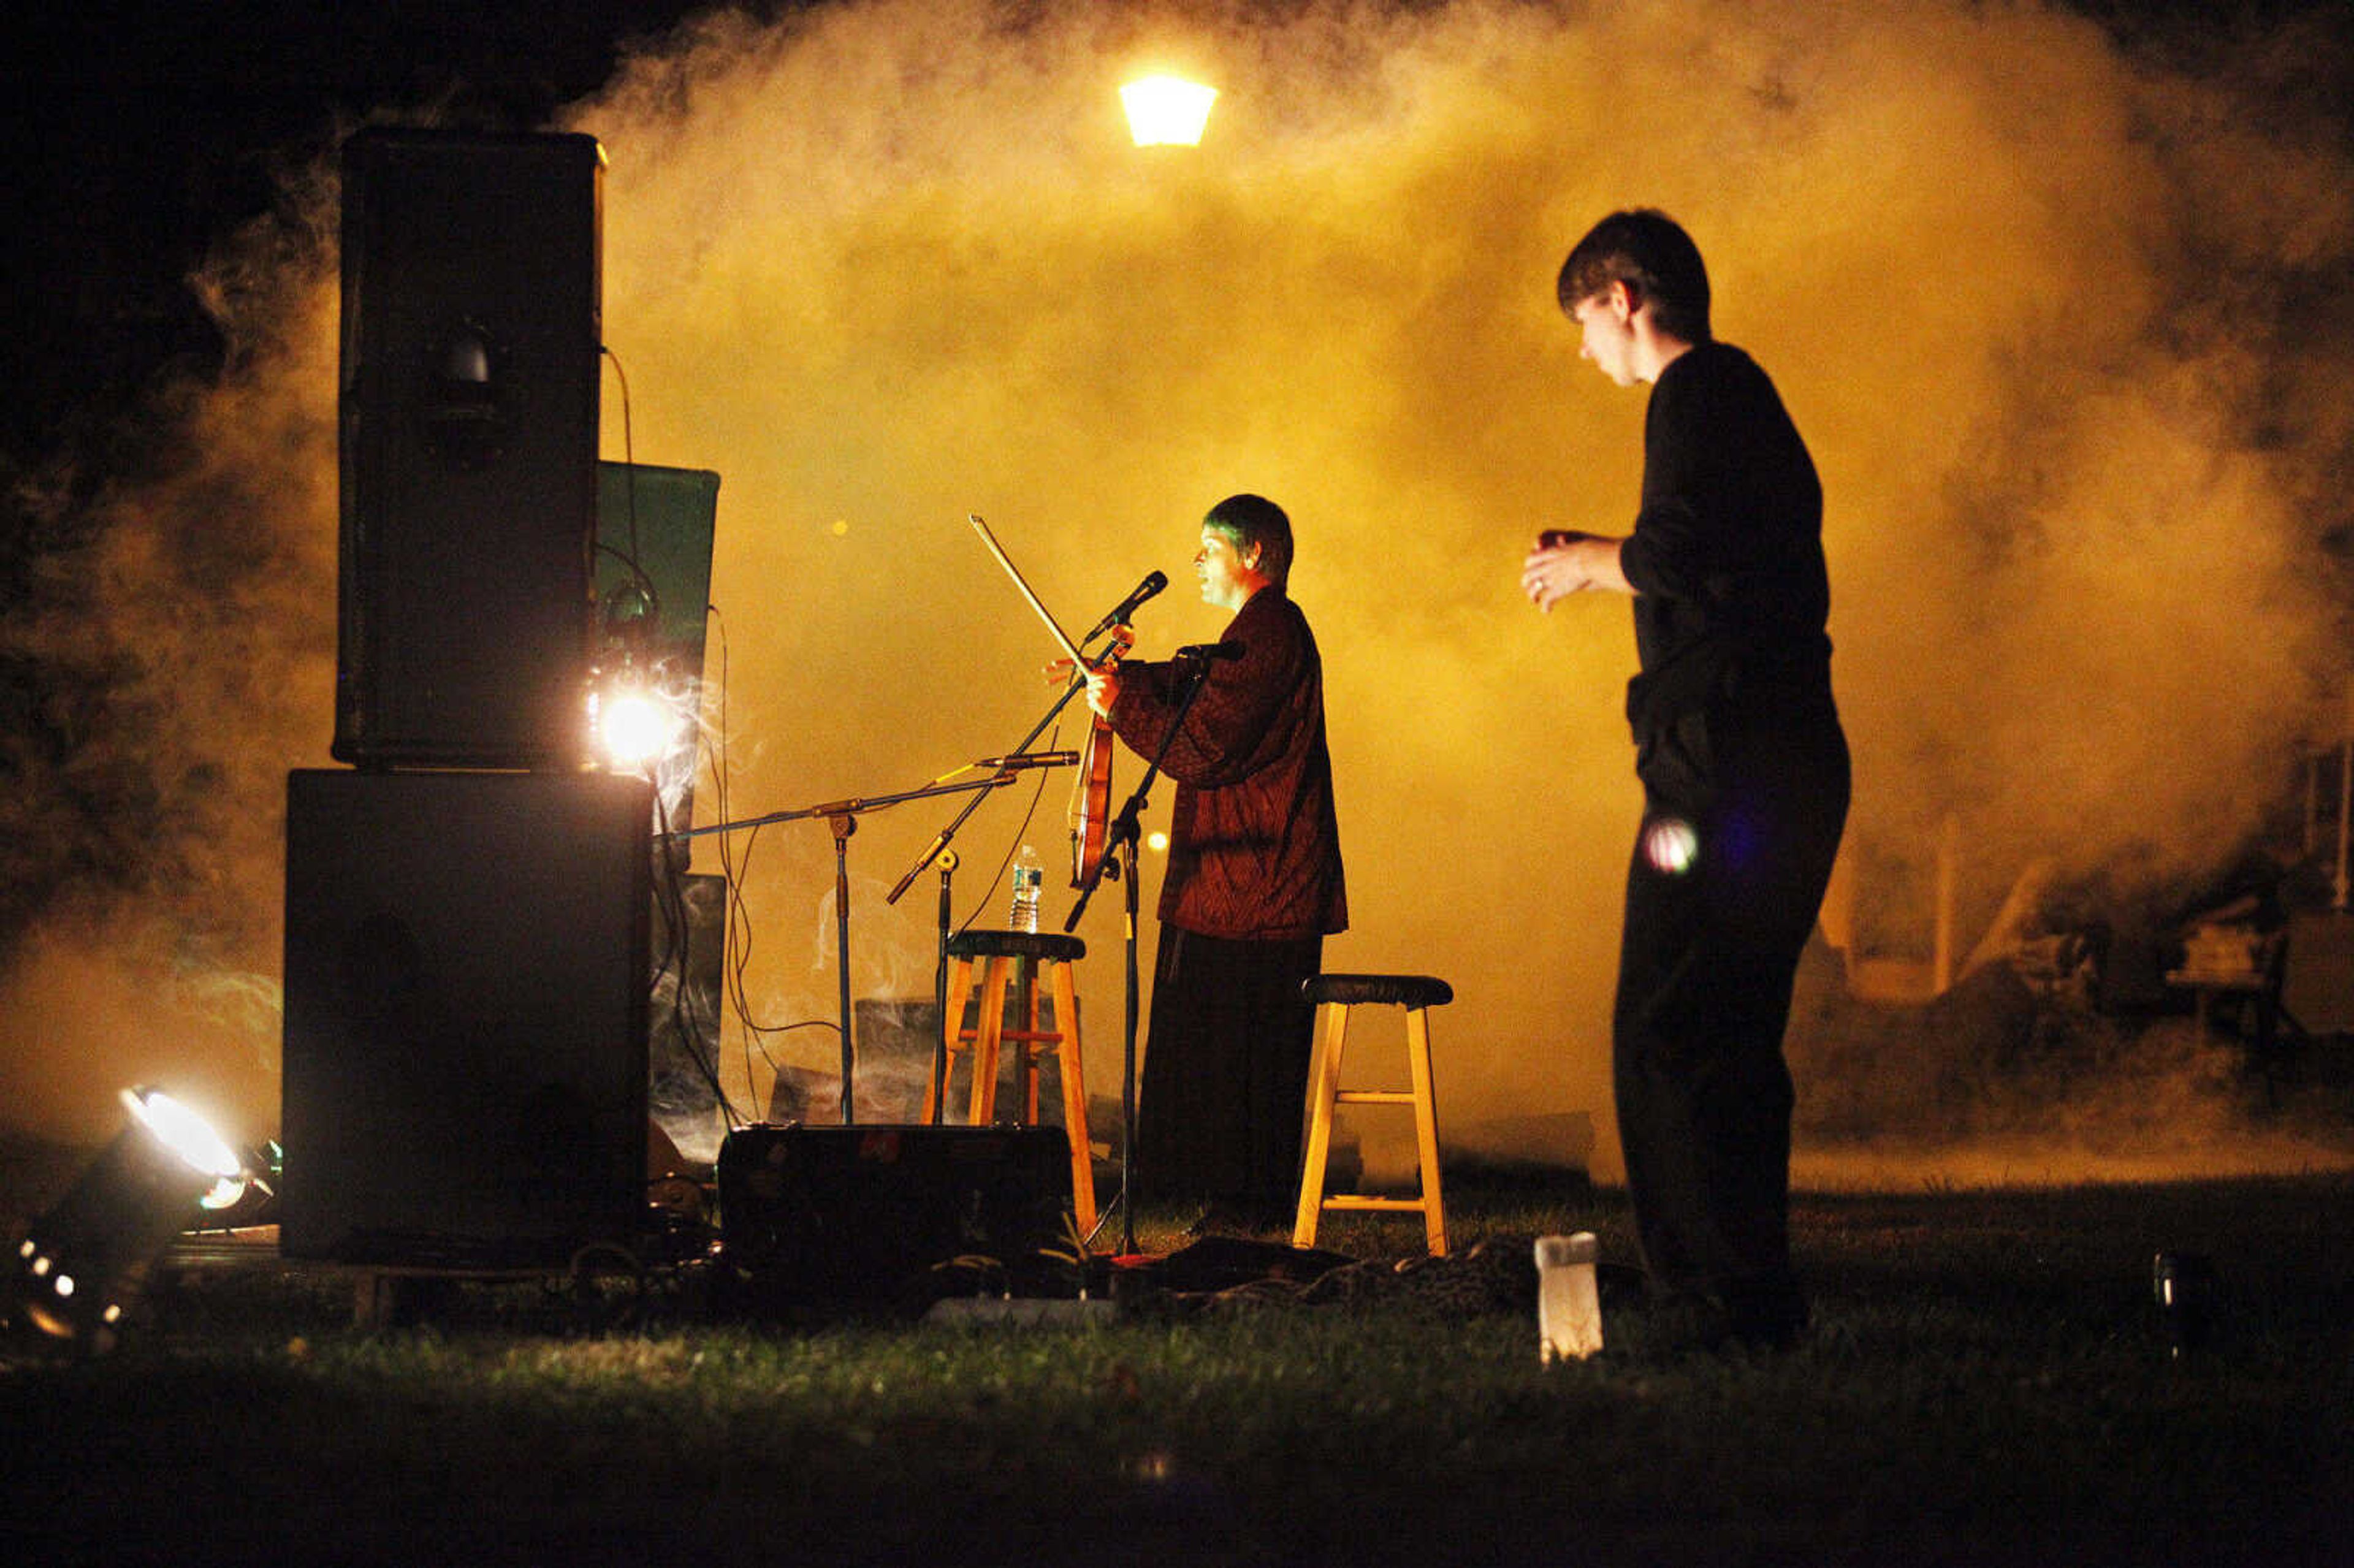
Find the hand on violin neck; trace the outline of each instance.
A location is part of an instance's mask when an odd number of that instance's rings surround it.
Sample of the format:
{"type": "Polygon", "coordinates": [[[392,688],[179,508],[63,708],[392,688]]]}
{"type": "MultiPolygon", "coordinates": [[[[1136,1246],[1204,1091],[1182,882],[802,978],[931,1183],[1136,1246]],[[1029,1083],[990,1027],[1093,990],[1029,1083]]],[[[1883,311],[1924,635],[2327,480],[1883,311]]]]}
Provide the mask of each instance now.
{"type": "Polygon", "coordinates": [[[1091,673],[1087,679],[1087,703],[1091,711],[1100,716],[1108,717],[1118,699],[1120,688],[1120,678],[1117,669],[1107,667],[1091,673]]]}
{"type": "Polygon", "coordinates": [[[1123,623],[1112,628],[1110,637],[1104,647],[1092,655],[1087,655],[1083,646],[1079,651],[1083,657],[1077,661],[1068,658],[1055,660],[1044,666],[1044,676],[1050,684],[1067,683],[1075,677],[1099,669],[1109,669],[1133,647],[1135,634],[1132,627],[1123,623]]]}

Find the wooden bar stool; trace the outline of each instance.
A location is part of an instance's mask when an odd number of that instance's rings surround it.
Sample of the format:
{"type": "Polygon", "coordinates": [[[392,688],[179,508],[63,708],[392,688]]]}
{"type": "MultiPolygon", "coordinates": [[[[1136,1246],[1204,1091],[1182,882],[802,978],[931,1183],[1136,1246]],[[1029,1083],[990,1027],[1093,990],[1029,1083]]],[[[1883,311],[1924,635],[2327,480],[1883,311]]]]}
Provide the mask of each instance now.
{"type": "Polygon", "coordinates": [[[1407,975],[1323,974],[1304,981],[1303,995],[1321,1011],[1322,1023],[1310,1065],[1308,1111],[1310,1117],[1293,1245],[1313,1246],[1322,1212],[1418,1212],[1423,1215],[1429,1254],[1445,1256],[1447,1250],[1426,1010],[1453,1001],[1451,987],[1440,978],[1407,975]],[[1404,1105],[1414,1109],[1420,1193],[1411,1198],[1324,1194],[1333,1111],[1336,1105],[1404,1105]],[[1350,1012],[1366,1004],[1405,1008],[1406,1044],[1412,1087],[1406,1091],[1343,1090],[1340,1083],[1350,1012]]]}
{"type": "Polygon", "coordinates": [[[1096,1207],[1073,967],[1085,954],[1085,941],[1070,935],[970,929],[951,935],[947,948],[950,963],[943,1022],[945,1053],[938,1074],[928,1086],[921,1120],[937,1126],[959,1054],[970,1053],[971,1065],[968,1121],[984,1127],[996,1120],[996,1096],[1002,1045],[1012,1042],[1018,1054],[1018,1078],[1023,1102],[1017,1121],[1037,1126],[1039,1056],[1049,1052],[1055,1054],[1066,1134],[1071,1147],[1075,1219],[1082,1234],[1094,1229],[1096,1207]],[[975,1027],[963,1028],[964,1008],[973,995],[975,960],[982,965],[975,1027]],[[1051,988],[1053,1027],[1041,1024],[1040,980],[1051,988]],[[1009,994],[1016,1001],[1018,1023],[1010,1029],[1004,1023],[1009,994]]]}

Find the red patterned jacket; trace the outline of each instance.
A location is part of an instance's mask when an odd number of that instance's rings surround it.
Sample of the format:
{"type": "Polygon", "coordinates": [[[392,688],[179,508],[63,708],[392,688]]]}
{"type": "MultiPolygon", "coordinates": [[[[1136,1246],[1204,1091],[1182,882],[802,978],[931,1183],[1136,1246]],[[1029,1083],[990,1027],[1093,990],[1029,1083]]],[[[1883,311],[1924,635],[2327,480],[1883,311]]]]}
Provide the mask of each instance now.
{"type": "MultiPolygon", "coordinates": [[[[1342,932],[1348,920],[1322,701],[1320,656],[1306,619],[1279,587],[1256,592],[1222,634],[1221,641],[1244,645],[1242,659],[1210,663],[1207,682],[1161,763],[1176,782],[1169,857],[1158,906],[1161,922],[1196,934],[1231,939],[1283,940],[1342,932]]],[[[1132,661],[1122,665],[1120,689],[1109,720],[1123,742],[1147,760],[1156,755],[1173,718],[1180,688],[1172,662],[1132,661]]]]}

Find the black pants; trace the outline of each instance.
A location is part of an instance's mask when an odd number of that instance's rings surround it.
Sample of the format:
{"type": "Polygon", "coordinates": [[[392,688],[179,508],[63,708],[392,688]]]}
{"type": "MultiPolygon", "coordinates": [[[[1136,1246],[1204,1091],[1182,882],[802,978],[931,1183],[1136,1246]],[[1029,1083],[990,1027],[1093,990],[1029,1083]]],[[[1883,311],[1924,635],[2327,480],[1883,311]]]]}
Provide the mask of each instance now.
{"type": "Polygon", "coordinates": [[[1319,970],[1322,940],[1242,941],[1204,937],[1163,925],[1161,932],[1148,1040],[1139,1092],[1137,1181],[1141,1196],[1156,1204],[1206,1201],[1288,1210],[1297,1200],[1302,1121],[1315,1015],[1300,989],[1319,970]]]}
{"type": "Polygon", "coordinates": [[[1835,719],[1717,740],[1711,789],[1676,800],[1653,788],[1628,874],[1614,1030],[1614,1086],[1630,1196],[1646,1266],[1656,1287],[1719,1299],[1740,1328],[1796,1327],[1806,1315],[1788,1253],[1787,1192],[1793,1087],[1782,1050],[1797,964],[1816,920],[1844,824],[1850,787],[1848,748],[1835,719]]]}

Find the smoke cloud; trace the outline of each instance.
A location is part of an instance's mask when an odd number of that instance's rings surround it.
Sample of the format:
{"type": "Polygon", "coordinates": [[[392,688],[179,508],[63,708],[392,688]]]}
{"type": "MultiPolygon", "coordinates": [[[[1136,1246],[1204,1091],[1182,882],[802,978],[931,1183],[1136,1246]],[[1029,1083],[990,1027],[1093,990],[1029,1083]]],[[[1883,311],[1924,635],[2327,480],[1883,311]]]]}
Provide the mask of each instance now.
{"type": "Polygon", "coordinates": [[[119,1090],[136,1084],[164,1085],[246,1144],[276,1129],[284,773],[324,763],[333,718],[336,523],[334,189],[316,179],[290,178],[281,211],[230,239],[198,288],[227,344],[223,373],[204,387],[165,386],[154,397],[144,460],[114,474],[64,474],[10,496],[12,521],[49,546],[35,554],[0,640],[16,711],[0,736],[0,765],[12,789],[1,810],[0,1124],[73,1143],[109,1137],[120,1124],[119,1090]]]}
{"type": "MultiPolygon", "coordinates": [[[[1177,586],[1139,614],[1140,657],[1214,636],[1224,620],[1184,592],[1199,515],[1224,494],[1257,490],[1291,512],[1299,543],[1291,588],[1320,639],[1353,927],[1327,945],[1329,968],[1444,974],[1458,997],[1435,1025],[1444,1114],[1460,1128],[1524,1113],[1593,1111],[1597,1174],[1615,1175],[1606,1040],[1620,883],[1638,803],[1619,702],[1634,658],[1625,604],[1598,597],[1538,617],[1516,592],[1520,555],[1541,527],[1625,531],[1638,479],[1642,401],[1585,367],[1551,294],[1565,248],[1606,210],[1654,204],[1687,224],[1712,263],[1718,330],[1772,372],[1824,472],[1838,690],[1858,757],[1849,869],[1897,945],[1944,822],[1958,821],[1965,942],[2031,861],[2184,874],[2260,826],[2308,747],[2335,742],[2347,716],[2338,473],[2349,456],[2354,179],[2344,123],[2316,83],[2345,69],[2345,39],[2316,29],[2129,50],[2084,18],[2034,5],[1776,8],[1707,4],[1059,7],[879,0],[812,8],[774,24],[717,13],[642,49],[563,122],[606,146],[605,331],[631,393],[605,398],[604,455],[722,472],[708,672],[725,774],[697,798],[701,821],[903,791],[1015,743],[1050,704],[1051,639],[964,520],[980,513],[1066,629],[1082,630],[1153,567],[1177,586]],[[1145,68],[1181,69],[1222,89],[1200,149],[1129,146],[1115,89],[1145,68]]],[[[157,967],[272,978],[283,769],[317,761],[333,724],[333,257],[287,244],[223,308],[268,330],[229,383],[190,404],[185,470],[109,499],[106,593],[23,639],[35,653],[117,652],[139,671],[99,754],[158,795],[156,896],[51,902],[16,951],[0,1088],[35,1123],[122,1076],[142,1030],[84,999],[111,986],[171,1016],[157,967]],[[195,953],[153,929],[221,933],[195,953]]],[[[757,946],[745,978],[761,1023],[833,1017],[832,840],[820,821],[780,824],[730,846],[757,946]]],[[[883,901],[959,802],[873,811],[850,841],[854,993],[929,993],[936,880],[883,901]]],[[[996,796],[960,832],[956,916],[997,921],[1002,857],[1064,839],[1060,775],[1025,823],[1027,787],[996,796]]],[[[1115,1092],[1120,1062],[1119,890],[1107,886],[1082,926],[1090,1087],[1115,1092]]],[[[274,1022],[250,1016],[204,1067],[256,1134],[274,1120],[274,1022]]],[[[815,1029],[771,1039],[778,1058],[823,1067],[832,1042],[815,1029]]],[[[730,1083],[765,1095],[768,1069],[731,1027],[730,1083]]],[[[53,828],[73,842],[124,832],[113,814],[53,828]]]]}

